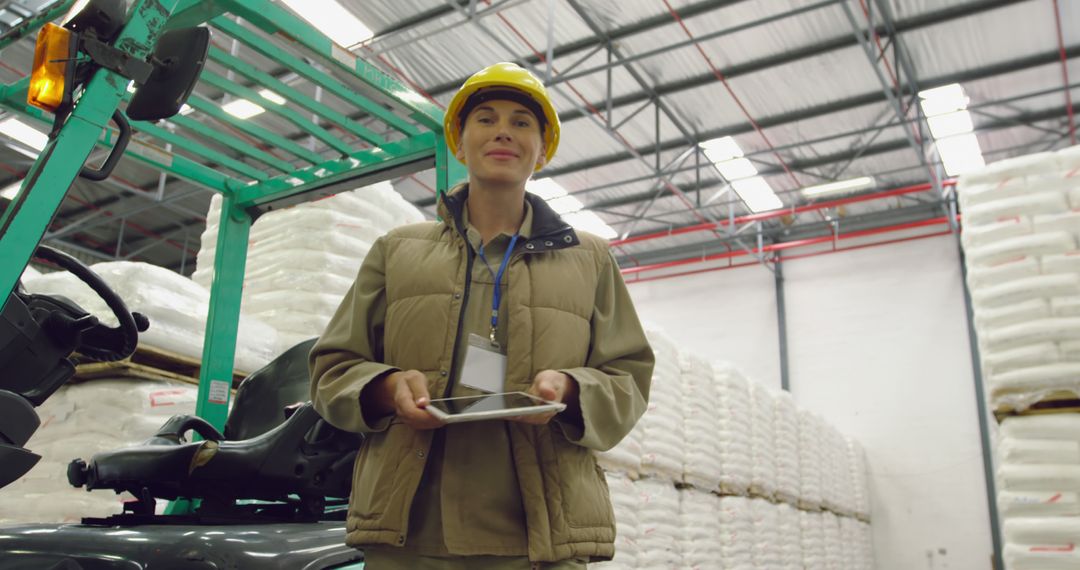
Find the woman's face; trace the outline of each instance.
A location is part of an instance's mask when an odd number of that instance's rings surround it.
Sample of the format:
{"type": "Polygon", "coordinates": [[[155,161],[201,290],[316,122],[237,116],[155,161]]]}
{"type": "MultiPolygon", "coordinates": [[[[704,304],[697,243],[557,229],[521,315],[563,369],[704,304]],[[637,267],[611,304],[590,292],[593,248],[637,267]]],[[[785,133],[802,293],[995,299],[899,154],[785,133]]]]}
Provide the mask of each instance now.
{"type": "Polygon", "coordinates": [[[543,165],[544,151],[542,135],[538,119],[525,107],[518,103],[504,100],[491,100],[483,103],[471,111],[465,121],[457,154],[457,158],[466,164],[472,177],[478,181],[502,184],[512,183],[524,185],[538,165],[543,165]]]}

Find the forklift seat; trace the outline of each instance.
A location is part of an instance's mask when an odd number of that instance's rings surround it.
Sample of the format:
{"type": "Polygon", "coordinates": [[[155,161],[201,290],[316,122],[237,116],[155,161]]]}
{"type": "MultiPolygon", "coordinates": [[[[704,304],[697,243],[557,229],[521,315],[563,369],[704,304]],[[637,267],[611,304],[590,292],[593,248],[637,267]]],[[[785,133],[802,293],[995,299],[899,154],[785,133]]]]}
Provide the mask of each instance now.
{"type": "Polygon", "coordinates": [[[172,416],[153,436],[136,446],[95,454],[88,463],[79,458],[70,463],[67,475],[72,486],[130,492],[140,501],[139,514],[153,514],[153,499],[200,498],[219,506],[246,500],[290,502],[295,495],[306,505],[322,505],[325,498],[349,497],[354,460],[363,436],[337,429],[322,419],[307,400],[309,383],[307,356],[316,339],[298,344],[243,381],[237,393],[223,434],[197,415],[172,416]],[[184,435],[193,430],[203,440],[190,442],[184,435]]]}

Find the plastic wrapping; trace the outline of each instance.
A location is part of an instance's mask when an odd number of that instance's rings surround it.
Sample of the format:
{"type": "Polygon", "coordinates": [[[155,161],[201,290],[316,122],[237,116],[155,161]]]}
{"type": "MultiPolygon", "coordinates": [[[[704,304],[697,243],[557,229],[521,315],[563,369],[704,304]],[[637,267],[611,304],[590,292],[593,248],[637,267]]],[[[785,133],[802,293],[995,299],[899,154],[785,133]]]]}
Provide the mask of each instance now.
{"type": "Polygon", "coordinates": [[[996,403],[1011,403],[1017,406],[1026,407],[1051,392],[1062,391],[1080,394],[1080,362],[1060,362],[1051,364],[1019,369],[991,376],[989,381],[992,401],[996,403]],[[1034,401],[1030,398],[1038,396],[1034,401]]]}

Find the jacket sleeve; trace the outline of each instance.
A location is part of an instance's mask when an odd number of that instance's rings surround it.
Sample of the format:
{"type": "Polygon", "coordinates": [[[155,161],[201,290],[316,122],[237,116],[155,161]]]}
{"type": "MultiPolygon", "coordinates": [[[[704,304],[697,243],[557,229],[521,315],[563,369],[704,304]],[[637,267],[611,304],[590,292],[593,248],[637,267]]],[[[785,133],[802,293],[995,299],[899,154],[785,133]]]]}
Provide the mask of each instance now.
{"type": "Polygon", "coordinates": [[[383,363],[383,335],[387,304],[386,296],[384,239],[375,242],[362,264],[357,277],[309,355],[309,368],[311,372],[311,399],[317,412],[332,425],[347,431],[365,433],[385,431],[389,427],[391,416],[376,419],[364,417],[361,411],[361,397],[363,389],[373,381],[398,369],[383,363]]]}
{"type": "Polygon", "coordinates": [[[555,420],[569,441],[588,448],[602,451],[612,448],[628,434],[645,411],[648,399],[654,365],[654,357],[631,300],[625,283],[613,257],[608,252],[601,263],[594,307],[591,322],[591,343],[585,366],[560,370],[570,376],[577,382],[581,414],[580,421],[559,416],[555,420]]]}

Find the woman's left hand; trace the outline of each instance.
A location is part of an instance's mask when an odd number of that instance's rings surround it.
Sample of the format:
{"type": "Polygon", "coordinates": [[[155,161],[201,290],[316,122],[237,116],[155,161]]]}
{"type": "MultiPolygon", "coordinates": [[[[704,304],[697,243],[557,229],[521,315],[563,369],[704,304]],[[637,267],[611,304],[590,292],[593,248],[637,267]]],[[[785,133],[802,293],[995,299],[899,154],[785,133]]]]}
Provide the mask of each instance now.
{"type": "MultiPolygon", "coordinates": [[[[577,393],[577,382],[567,374],[553,370],[545,370],[538,373],[535,377],[532,384],[528,390],[528,393],[548,401],[569,404],[576,401],[577,393]]],[[[544,414],[536,414],[509,418],[510,420],[529,424],[540,425],[548,423],[557,413],[551,412],[544,414]]]]}

